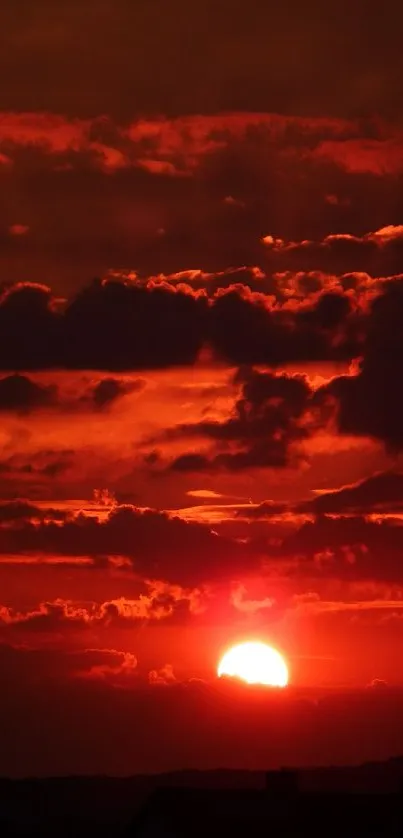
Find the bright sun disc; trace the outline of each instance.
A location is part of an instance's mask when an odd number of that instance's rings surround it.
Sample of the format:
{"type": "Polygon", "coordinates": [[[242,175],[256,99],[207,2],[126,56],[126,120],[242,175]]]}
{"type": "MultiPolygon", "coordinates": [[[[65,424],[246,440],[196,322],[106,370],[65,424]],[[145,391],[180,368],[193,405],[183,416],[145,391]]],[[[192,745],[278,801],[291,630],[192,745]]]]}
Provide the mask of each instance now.
{"type": "Polygon", "coordinates": [[[236,677],[250,684],[259,684],[278,687],[285,687],[288,682],[288,670],[285,660],[278,651],[262,642],[246,642],[229,649],[222,658],[218,667],[218,676],[236,677]]]}

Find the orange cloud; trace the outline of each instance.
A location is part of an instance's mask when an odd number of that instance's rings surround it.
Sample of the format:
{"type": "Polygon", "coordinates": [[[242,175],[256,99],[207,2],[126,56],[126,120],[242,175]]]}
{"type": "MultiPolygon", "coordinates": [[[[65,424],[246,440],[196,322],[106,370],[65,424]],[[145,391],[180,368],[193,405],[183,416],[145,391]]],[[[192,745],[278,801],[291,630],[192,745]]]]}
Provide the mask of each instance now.
{"type": "Polygon", "coordinates": [[[327,157],[351,173],[362,173],[369,172],[378,176],[387,175],[397,175],[403,172],[403,134],[387,139],[367,139],[363,138],[335,140],[325,140],[318,145],[313,154],[319,157],[327,157]]]}
{"type": "MultiPolygon", "coordinates": [[[[135,120],[127,127],[106,118],[81,119],[43,112],[0,112],[0,141],[5,147],[30,146],[54,155],[70,152],[74,154],[90,152],[100,168],[107,172],[130,166],[137,166],[156,174],[180,177],[193,172],[205,158],[224,149],[231,143],[248,142],[248,132],[262,132],[270,144],[281,149],[294,149],[295,154],[329,159],[351,172],[370,172],[378,174],[398,173],[403,168],[403,137],[393,129],[383,124],[379,129],[380,137],[372,140],[362,136],[359,122],[349,120],[325,118],[309,118],[268,113],[239,112],[210,115],[194,115],[172,119],[166,118],[135,120]]],[[[244,206],[244,202],[230,196],[237,206],[244,206]]],[[[9,160],[8,154],[4,154],[5,162],[9,160]]]]}
{"type": "Polygon", "coordinates": [[[110,682],[119,679],[119,686],[123,686],[126,679],[132,679],[137,673],[137,660],[134,654],[127,652],[120,652],[115,650],[105,649],[86,649],[89,657],[93,654],[99,655],[106,658],[106,662],[93,664],[87,669],[81,669],[74,673],[72,677],[94,680],[98,680],[110,682]]]}
{"type": "Polygon", "coordinates": [[[248,598],[247,588],[244,585],[239,583],[232,590],[230,599],[233,606],[239,611],[246,614],[255,614],[260,611],[272,608],[275,602],[273,598],[269,597],[265,597],[262,599],[252,599],[248,598]]]}
{"type": "Polygon", "coordinates": [[[314,615],[337,614],[347,612],[359,613],[360,612],[388,611],[397,612],[403,611],[403,599],[390,600],[386,599],[370,600],[346,601],[331,601],[323,600],[317,593],[304,593],[293,596],[293,606],[297,614],[306,615],[314,615]]]}
{"type": "Polygon", "coordinates": [[[101,603],[82,603],[59,598],[49,602],[43,602],[35,610],[23,611],[0,604],[0,630],[12,629],[28,633],[50,633],[55,635],[62,634],[66,631],[79,632],[90,629],[128,628],[143,621],[159,621],[175,617],[176,611],[183,616],[183,609],[189,614],[198,615],[206,610],[206,593],[198,589],[186,589],[155,580],[145,582],[147,594],[140,594],[138,598],[132,599],[123,596],[101,603]]]}
{"type": "Polygon", "coordinates": [[[159,685],[163,685],[172,684],[176,682],[176,677],[173,670],[173,666],[170,664],[166,664],[158,670],[150,670],[148,678],[150,684],[159,685]]]}

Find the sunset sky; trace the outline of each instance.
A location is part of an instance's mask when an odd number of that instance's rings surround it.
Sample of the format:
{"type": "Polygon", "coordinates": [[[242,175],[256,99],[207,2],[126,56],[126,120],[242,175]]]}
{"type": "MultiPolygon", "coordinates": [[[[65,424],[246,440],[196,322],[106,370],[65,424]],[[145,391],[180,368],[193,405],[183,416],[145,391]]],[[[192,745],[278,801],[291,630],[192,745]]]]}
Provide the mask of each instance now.
{"type": "Polygon", "coordinates": [[[403,6],[393,2],[386,13],[364,0],[273,3],[260,0],[4,0],[0,13],[0,717],[0,774],[127,773],[185,768],[246,767],[357,761],[403,753],[403,242],[403,6]],[[288,663],[291,683],[282,691],[252,687],[216,678],[218,661],[231,644],[258,639],[279,649],[288,663]]]}

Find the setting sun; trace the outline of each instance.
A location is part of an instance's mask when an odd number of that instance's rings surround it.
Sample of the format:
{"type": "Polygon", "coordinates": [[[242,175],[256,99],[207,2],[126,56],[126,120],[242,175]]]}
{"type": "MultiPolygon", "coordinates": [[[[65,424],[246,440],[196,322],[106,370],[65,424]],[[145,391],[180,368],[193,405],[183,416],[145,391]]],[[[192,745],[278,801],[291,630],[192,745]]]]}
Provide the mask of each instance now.
{"type": "Polygon", "coordinates": [[[225,653],[220,662],[217,671],[219,677],[224,676],[236,677],[250,684],[260,684],[268,686],[285,687],[288,682],[288,670],[285,660],[278,651],[264,643],[255,641],[242,643],[231,648],[225,653]]]}

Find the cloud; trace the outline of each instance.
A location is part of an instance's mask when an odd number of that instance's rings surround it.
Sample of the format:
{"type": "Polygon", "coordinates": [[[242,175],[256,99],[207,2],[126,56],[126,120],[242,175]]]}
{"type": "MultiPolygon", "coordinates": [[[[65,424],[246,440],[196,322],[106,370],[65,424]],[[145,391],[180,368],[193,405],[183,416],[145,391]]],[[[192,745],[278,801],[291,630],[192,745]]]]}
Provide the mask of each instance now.
{"type": "Polygon", "coordinates": [[[41,681],[48,684],[65,684],[76,680],[87,679],[100,682],[104,681],[112,687],[125,684],[128,676],[132,678],[137,676],[136,668],[137,660],[133,653],[104,648],[96,648],[65,650],[32,648],[25,646],[16,647],[4,645],[0,645],[0,665],[3,675],[7,673],[12,691],[18,681],[24,683],[26,688],[34,690],[41,681]]]}
{"type": "Polygon", "coordinates": [[[231,602],[234,607],[235,608],[242,613],[253,615],[262,610],[266,610],[272,608],[274,604],[274,600],[270,597],[266,597],[262,599],[248,599],[247,592],[245,585],[239,584],[234,586],[231,593],[231,602]]]}
{"type": "Polygon", "coordinates": [[[61,393],[56,383],[51,385],[42,383],[22,374],[13,374],[0,379],[0,411],[13,411],[23,414],[36,410],[40,410],[52,408],[62,411],[78,411],[87,409],[100,410],[106,409],[125,396],[143,389],[146,384],[144,379],[125,380],[111,377],[102,377],[92,386],[78,384],[81,391],[74,395],[61,393]]]}
{"type": "Polygon", "coordinates": [[[19,484],[22,492],[25,485],[42,480],[46,482],[48,478],[56,479],[69,470],[72,464],[74,453],[73,449],[45,450],[34,452],[27,456],[16,452],[5,458],[0,464],[0,477],[3,481],[3,492],[7,489],[15,490],[16,484],[19,484]]]}
{"type": "Polygon", "coordinates": [[[131,681],[136,674],[137,660],[134,654],[128,652],[124,653],[113,650],[87,650],[89,668],[76,671],[76,677],[81,677],[87,679],[104,681],[115,686],[131,686],[131,681]],[[97,656],[106,658],[104,662],[91,663],[91,656],[97,656]]]}
{"type": "Polygon", "coordinates": [[[403,474],[396,471],[391,471],[376,474],[355,483],[330,492],[321,492],[316,498],[306,503],[305,508],[302,503],[299,508],[319,514],[361,514],[365,515],[384,512],[391,514],[402,511],[403,501],[403,474]]]}
{"type": "Polygon", "coordinates": [[[377,678],[374,678],[368,685],[369,690],[370,689],[377,689],[375,690],[388,688],[388,684],[385,680],[377,678]]]}
{"type": "MultiPolygon", "coordinates": [[[[320,160],[329,159],[350,172],[399,173],[402,168],[403,138],[398,130],[383,122],[371,128],[380,135],[369,140],[361,123],[353,120],[294,116],[263,112],[240,111],[207,115],[197,114],[173,118],[165,117],[130,120],[129,125],[104,116],[84,119],[63,116],[53,112],[0,112],[0,148],[18,160],[18,150],[30,148],[52,158],[53,166],[58,166],[68,152],[77,162],[87,153],[90,164],[107,173],[135,166],[143,168],[156,175],[179,177],[193,173],[204,160],[236,143],[246,145],[264,139],[267,144],[279,152],[297,153],[320,160]]],[[[228,205],[244,207],[243,202],[229,194],[223,197],[228,205]]]]}
{"type": "Polygon", "coordinates": [[[340,141],[326,140],[319,144],[315,150],[315,154],[327,157],[352,173],[359,173],[370,172],[379,176],[395,174],[403,172],[403,145],[401,136],[396,138],[356,139],[344,139],[340,141]]]}
{"type": "MultiPolygon", "coordinates": [[[[241,515],[246,521],[249,516],[263,520],[239,530],[234,522],[225,527],[217,524],[218,534],[204,521],[188,520],[162,512],[115,505],[98,519],[92,515],[59,513],[42,505],[38,511],[33,504],[3,504],[0,513],[4,523],[0,531],[0,552],[7,563],[70,563],[72,568],[94,568],[102,572],[108,567],[122,567],[126,576],[131,572],[144,578],[164,581],[148,583],[147,593],[138,600],[117,597],[94,609],[81,605],[87,612],[79,614],[79,627],[73,616],[68,626],[81,629],[87,626],[128,625],[131,621],[164,618],[180,622],[192,615],[202,614],[209,602],[208,586],[224,581],[239,580],[232,593],[234,606],[241,612],[254,613],[271,605],[274,595],[263,593],[249,599],[245,593],[243,580],[250,574],[271,570],[276,575],[289,575],[294,581],[308,579],[374,580],[397,583],[401,581],[400,557],[403,547],[403,528],[399,517],[385,517],[385,501],[381,507],[377,503],[377,488],[396,484],[374,478],[373,484],[364,482],[336,493],[330,492],[306,502],[263,504],[255,509],[242,506],[241,515]],[[264,518],[275,521],[269,527],[264,518]],[[323,508],[315,506],[323,498],[323,508]]],[[[63,598],[54,605],[42,606],[38,611],[23,618],[21,626],[53,626],[54,622],[62,623],[67,616],[63,598]]],[[[391,505],[398,489],[390,493],[391,505]]]]}
{"type": "Polygon", "coordinates": [[[85,627],[89,627],[91,618],[89,613],[84,608],[62,600],[41,604],[36,611],[24,613],[17,612],[13,609],[2,605],[0,611],[0,626],[2,631],[11,629],[38,632],[50,631],[56,633],[66,629],[79,630],[85,627]]]}
{"type": "Polygon", "coordinates": [[[27,280],[49,283],[63,297],[92,276],[105,276],[109,270],[138,272],[142,276],[179,273],[188,269],[219,273],[233,266],[255,266],[268,275],[286,270],[303,270],[306,263],[325,264],[334,275],[344,258],[373,274],[391,275],[391,265],[399,263],[398,251],[360,246],[351,252],[326,242],[329,235],[349,233],[354,237],[401,222],[401,168],[397,152],[389,155],[387,172],[379,174],[386,156],[384,147],[403,148],[401,132],[387,122],[321,118],[254,112],[239,113],[184,115],[138,118],[132,113],[122,121],[111,116],[68,117],[50,113],[0,113],[0,151],[13,165],[1,167],[7,186],[0,214],[1,272],[11,282],[27,280]],[[341,149],[350,142],[356,143],[356,156],[364,158],[369,133],[379,148],[379,158],[363,172],[352,171],[341,149]],[[291,246],[276,252],[261,243],[267,236],[291,246]],[[9,230],[15,223],[29,228],[29,235],[11,236],[9,230]],[[30,187],[21,195],[19,185],[21,177],[30,187]],[[231,196],[235,204],[224,200],[231,196]]]}
{"type": "Polygon", "coordinates": [[[399,517],[402,510],[403,496],[403,474],[396,469],[384,472],[380,472],[348,485],[342,486],[338,489],[316,491],[315,496],[305,501],[295,502],[276,502],[268,500],[257,505],[239,509],[238,515],[252,519],[257,518],[269,518],[289,514],[297,516],[309,516],[313,518],[324,515],[337,516],[371,516],[380,520],[385,517],[399,517]]]}
{"type": "Polygon", "coordinates": [[[57,400],[57,388],[54,386],[44,386],[36,383],[24,375],[15,374],[0,379],[0,410],[8,411],[12,410],[23,413],[28,412],[36,408],[42,408],[51,406],[55,404],[57,400]]]}
{"type": "Polygon", "coordinates": [[[80,292],[62,314],[52,308],[52,301],[49,290],[38,286],[22,286],[7,292],[0,303],[0,324],[3,328],[0,351],[4,366],[19,369],[52,368],[66,366],[71,368],[128,370],[132,368],[149,368],[190,363],[194,361],[200,348],[203,337],[204,300],[187,293],[175,293],[173,289],[162,286],[148,289],[118,282],[96,282],[80,292]],[[158,321],[158,338],[153,331],[158,321]]]}
{"type": "Polygon", "coordinates": [[[357,376],[336,378],[323,388],[323,395],[334,399],[338,409],[337,417],[339,430],[343,433],[372,437],[383,441],[389,450],[400,451],[403,444],[403,404],[398,383],[403,372],[402,361],[402,345],[400,319],[403,313],[403,283],[400,278],[387,284],[384,293],[372,301],[367,333],[363,348],[362,358],[357,376]]]}
{"type": "MultiPolygon", "coordinates": [[[[172,471],[181,472],[202,472],[214,468],[214,463],[207,457],[201,454],[194,452],[188,452],[180,455],[174,459],[170,467],[172,471]]],[[[201,435],[203,431],[202,427],[199,430],[201,435]]]]}
{"type": "Polygon", "coordinates": [[[236,516],[246,518],[250,520],[270,518],[278,516],[282,516],[288,513],[296,514],[299,506],[286,502],[278,502],[271,500],[266,500],[256,505],[251,504],[236,510],[236,516]]]}
{"type": "Polygon", "coordinates": [[[236,379],[241,385],[241,394],[235,405],[233,413],[225,422],[203,421],[195,425],[180,425],[173,433],[183,438],[194,436],[213,440],[216,447],[212,454],[206,456],[194,452],[181,455],[169,466],[175,471],[198,471],[222,469],[237,470],[268,467],[285,468],[290,462],[294,445],[304,439],[308,434],[303,420],[308,408],[312,390],[304,376],[266,373],[244,368],[239,371],[236,379]]]}
{"type": "MultiPolygon", "coordinates": [[[[370,580],[399,585],[402,579],[400,556],[403,548],[403,531],[401,511],[401,476],[399,472],[390,471],[378,474],[333,491],[324,491],[305,501],[284,502],[266,501],[255,506],[246,506],[237,510],[237,517],[254,522],[260,527],[268,527],[266,538],[266,550],[271,562],[278,560],[284,563],[284,572],[290,572],[295,584],[297,579],[315,579],[321,584],[326,580],[342,580],[343,584],[363,580],[370,580]],[[290,562],[290,570],[286,571],[286,562],[290,562]],[[273,531],[275,537],[270,541],[273,531]]],[[[256,541],[262,538],[262,529],[257,529],[256,541]]],[[[397,598],[391,595],[390,600],[397,598]]]]}
{"type": "Polygon", "coordinates": [[[344,613],[358,615],[364,612],[374,613],[377,612],[386,612],[390,611],[394,614],[399,613],[403,608],[403,600],[399,599],[393,600],[384,599],[351,601],[329,601],[321,599],[316,593],[309,593],[308,594],[296,595],[293,599],[293,606],[299,615],[321,615],[326,616],[344,614],[344,613]]]}
{"type": "Polygon", "coordinates": [[[31,149],[37,153],[50,156],[55,167],[61,164],[65,155],[69,153],[76,156],[78,161],[83,154],[88,154],[90,164],[104,172],[109,173],[131,165],[131,159],[125,157],[118,131],[104,119],[86,120],[65,117],[54,113],[33,112],[0,112],[0,147],[8,150],[12,158],[16,157],[18,163],[20,149],[31,149]],[[102,136],[109,134],[109,142],[102,142],[102,136]]]}
{"type": "Polygon", "coordinates": [[[209,595],[202,589],[188,589],[157,580],[144,582],[146,592],[139,595],[138,599],[129,599],[123,596],[103,603],[85,603],[59,598],[49,602],[43,602],[35,609],[28,611],[17,610],[8,606],[0,605],[0,633],[9,639],[13,635],[51,635],[53,639],[83,632],[107,632],[113,629],[129,629],[148,621],[168,620],[172,622],[184,622],[190,617],[204,612],[209,595]]]}
{"type": "MultiPolygon", "coordinates": [[[[193,364],[207,346],[214,356],[231,364],[268,364],[274,366],[297,361],[348,361],[362,354],[376,324],[379,308],[387,305],[390,298],[398,295],[399,278],[374,281],[364,273],[346,274],[336,279],[317,272],[292,274],[286,271],[270,280],[270,292],[267,278],[257,277],[252,270],[239,277],[250,285],[235,282],[233,272],[224,276],[225,287],[215,287],[212,276],[195,278],[188,275],[178,280],[175,276],[144,279],[134,276],[97,280],[64,303],[53,296],[48,288],[32,284],[22,284],[8,288],[0,299],[0,368],[24,371],[57,368],[126,371],[193,364]]],[[[15,387],[24,382],[10,377],[15,387]]],[[[388,234],[387,241],[396,241],[388,234]]]]}
{"type": "Polygon", "coordinates": [[[149,683],[157,685],[166,685],[175,683],[177,679],[176,678],[171,664],[166,664],[158,670],[151,670],[149,673],[149,683]]]}
{"type": "Polygon", "coordinates": [[[368,579],[389,581],[398,583],[402,579],[400,557],[403,545],[403,528],[400,520],[369,520],[361,516],[336,517],[324,515],[306,523],[283,540],[279,553],[284,557],[296,557],[297,572],[302,574],[348,580],[368,579]]]}
{"type": "Polygon", "coordinates": [[[95,385],[91,394],[91,398],[95,408],[101,410],[112,404],[117,400],[133,392],[141,390],[145,386],[145,382],[141,378],[131,382],[119,380],[115,378],[104,378],[95,385]]]}
{"type": "Polygon", "coordinates": [[[402,224],[387,226],[361,236],[348,233],[329,234],[319,241],[305,240],[297,242],[288,242],[266,235],[263,239],[263,244],[267,247],[269,263],[276,267],[278,271],[285,270],[336,272],[340,274],[357,271],[367,272],[373,276],[389,276],[400,272],[403,264],[403,235],[402,224]]]}
{"type": "Polygon", "coordinates": [[[212,499],[212,500],[216,499],[223,498],[223,494],[207,489],[196,489],[194,490],[189,490],[187,493],[189,496],[202,499],[212,499]]]}
{"type": "Polygon", "coordinates": [[[348,485],[332,490],[314,490],[315,496],[303,501],[291,502],[279,502],[268,500],[256,505],[244,506],[236,511],[236,516],[251,519],[268,519],[294,517],[295,521],[303,519],[315,519],[325,515],[335,518],[339,516],[359,516],[380,520],[395,517],[397,521],[402,511],[403,476],[400,471],[392,470],[385,472],[380,472],[348,485]]]}
{"type": "Polygon", "coordinates": [[[0,553],[37,553],[86,557],[121,556],[129,558],[135,571],[147,578],[157,578],[184,585],[200,584],[215,578],[228,577],[242,568],[256,564],[257,557],[247,551],[246,547],[228,538],[215,534],[209,527],[199,523],[186,521],[152,509],[141,510],[131,506],[119,506],[112,509],[105,519],[101,521],[83,514],[61,523],[43,521],[36,524],[25,521],[21,525],[0,530],[0,553]]]}
{"type": "Polygon", "coordinates": [[[66,513],[62,510],[47,508],[40,508],[26,500],[14,500],[0,503],[0,522],[14,522],[23,520],[32,521],[36,521],[48,519],[52,519],[61,521],[66,518],[66,513]]]}

